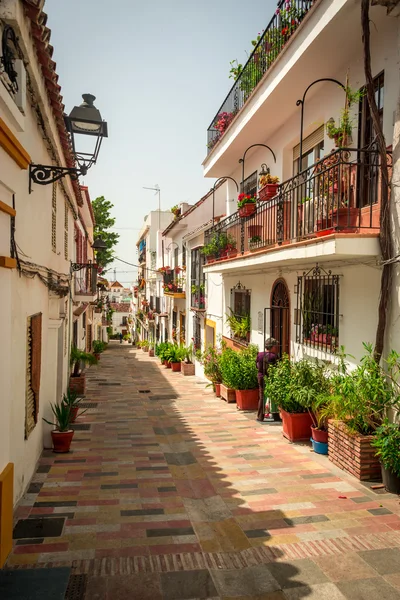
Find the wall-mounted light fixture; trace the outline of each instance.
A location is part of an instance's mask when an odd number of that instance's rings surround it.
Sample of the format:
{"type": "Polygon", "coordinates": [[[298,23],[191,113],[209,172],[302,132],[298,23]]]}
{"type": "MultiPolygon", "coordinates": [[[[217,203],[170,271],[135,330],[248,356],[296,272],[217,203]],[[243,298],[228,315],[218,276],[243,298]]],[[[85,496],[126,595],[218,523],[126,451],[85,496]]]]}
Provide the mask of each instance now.
{"type": "Polygon", "coordinates": [[[95,96],[88,94],[83,94],[83,103],[79,106],[75,106],[69,115],[64,115],[64,119],[66,127],[70,135],[73,155],[77,164],[77,167],[62,167],[55,165],[30,164],[29,175],[29,194],[32,190],[32,182],[41,185],[46,185],[51,184],[65,176],[68,175],[75,180],[81,175],[86,175],[88,170],[97,160],[103,138],[108,137],[108,130],[107,123],[102,120],[100,112],[94,105],[95,96]],[[76,145],[76,135],[91,136],[95,138],[93,152],[86,152],[77,150],[76,145]]]}

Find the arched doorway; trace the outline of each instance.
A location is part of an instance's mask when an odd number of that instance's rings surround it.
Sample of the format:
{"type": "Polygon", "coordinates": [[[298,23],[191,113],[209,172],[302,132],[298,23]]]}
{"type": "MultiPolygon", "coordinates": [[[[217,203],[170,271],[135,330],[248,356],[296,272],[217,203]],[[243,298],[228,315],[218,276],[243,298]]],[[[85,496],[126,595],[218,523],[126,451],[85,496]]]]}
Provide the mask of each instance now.
{"type": "Polygon", "coordinates": [[[270,336],[278,340],[279,344],[279,355],[290,353],[290,310],[289,291],[286,282],[282,279],[278,279],[272,287],[271,300],[270,336]]]}

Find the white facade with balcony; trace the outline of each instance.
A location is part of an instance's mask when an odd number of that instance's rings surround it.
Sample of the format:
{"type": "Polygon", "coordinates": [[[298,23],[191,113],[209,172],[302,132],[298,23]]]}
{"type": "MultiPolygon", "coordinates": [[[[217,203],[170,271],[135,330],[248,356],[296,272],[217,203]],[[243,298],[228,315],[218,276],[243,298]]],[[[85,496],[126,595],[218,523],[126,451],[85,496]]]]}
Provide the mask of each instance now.
{"type": "MultiPolygon", "coordinates": [[[[363,353],[362,342],[375,342],[381,274],[379,239],[379,223],[381,172],[366,97],[361,98],[350,109],[353,124],[352,141],[347,143],[349,151],[335,149],[335,141],[327,136],[326,123],[332,118],[338,123],[345,100],[345,92],[336,82],[322,81],[310,87],[304,101],[303,161],[299,165],[301,105],[295,105],[310,85],[318,79],[334,79],[358,91],[365,86],[360,20],[360,3],[349,0],[320,0],[311,3],[291,2],[297,6],[307,4],[308,10],[266,69],[271,46],[263,37],[259,58],[254,51],[246,68],[248,77],[263,64],[266,70],[252,92],[239,77],[217,115],[231,110],[230,124],[222,134],[215,134],[218,115],[209,129],[209,140],[218,137],[204,162],[205,177],[232,176],[251,195],[258,195],[261,165],[266,162],[272,175],[278,176],[281,184],[274,198],[266,201],[258,200],[255,214],[241,218],[234,207],[227,218],[205,234],[205,244],[226,234],[236,241],[237,255],[211,257],[204,269],[208,280],[207,316],[215,315],[217,333],[236,346],[251,341],[262,347],[264,337],[271,335],[279,340],[282,351],[299,357],[305,355],[334,360],[340,345],[358,360],[363,353]],[[226,317],[230,310],[250,313],[251,327],[247,339],[238,339],[227,324],[226,317]],[[243,179],[241,159],[247,148],[254,145],[246,154],[243,179]],[[223,281],[213,286],[211,278],[218,275],[223,281]]],[[[382,7],[371,7],[371,52],[375,91],[388,150],[388,165],[392,164],[391,151],[399,90],[398,44],[400,20],[382,7]]],[[[394,324],[387,336],[388,345],[397,347],[394,337],[394,324]]],[[[397,286],[394,290],[395,303],[392,312],[398,313],[397,286]]],[[[229,194],[234,195],[234,184],[228,179],[229,194]]],[[[279,20],[274,20],[269,29],[277,27],[279,20]]]]}

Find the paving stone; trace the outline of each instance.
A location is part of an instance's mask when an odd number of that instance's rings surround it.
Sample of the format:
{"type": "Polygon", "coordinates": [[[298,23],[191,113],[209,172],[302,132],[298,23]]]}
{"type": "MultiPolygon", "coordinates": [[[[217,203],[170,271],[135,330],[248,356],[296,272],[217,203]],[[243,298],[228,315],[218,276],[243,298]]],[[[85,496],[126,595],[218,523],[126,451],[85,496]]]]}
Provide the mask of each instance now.
{"type": "Polygon", "coordinates": [[[281,589],[279,584],[276,579],[272,576],[266,565],[256,565],[258,566],[244,568],[236,570],[211,570],[212,576],[220,596],[233,598],[237,597],[246,596],[252,598],[262,594],[277,591],[281,589]]]}
{"type": "Polygon", "coordinates": [[[393,514],[392,511],[389,510],[385,508],[378,508],[374,509],[370,509],[367,511],[373,515],[377,516],[393,514]]]}
{"type": "Polygon", "coordinates": [[[205,521],[203,522],[220,521],[228,519],[233,515],[220,496],[214,496],[209,498],[199,499],[184,498],[183,502],[186,511],[190,519],[194,522],[205,521]]]}
{"type": "Polygon", "coordinates": [[[77,501],[75,500],[73,501],[69,500],[66,500],[62,501],[40,501],[34,502],[33,506],[37,508],[56,507],[76,507],[77,505],[77,501]]]}
{"type": "Polygon", "coordinates": [[[158,537],[177,536],[196,535],[192,527],[172,528],[160,529],[155,528],[146,530],[146,534],[148,538],[158,537]]]}
{"type": "MultiPolygon", "coordinates": [[[[303,586],[294,588],[286,589],[284,593],[286,600],[298,600],[302,599],[313,600],[346,600],[346,598],[335,584],[331,583],[326,583],[324,584],[303,586]]],[[[367,600],[364,596],[361,600],[367,600]]],[[[355,600],[355,596],[350,599],[355,600]]]]}
{"type": "Polygon", "coordinates": [[[360,557],[381,575],[385,575],[400,572],[400,548],[387,548],[385,549],[364,551],[358,553],[360,557]]]}
{"type": "Polygon", "coordinates": [[[134,484],[101,484],[100,489],[108,490],[115,489],[115,490],[122,489],[135,489],[139,488],[137,483],[132,483],[134,484]]]}
{"type": "Polygon", "coordinates": [[[336,585],[346,600],[399,600],[399,591],[397,590],[381,578],[373,578],[369,579],[341,582],[336,585]]]}
{"type": "Polygon", "coordinates": [[[197,570],[182,572],[161,573],[161,588],[164,600],[177,600],[204,599],[217,596],[217,592],[209,571],[205,570],[197,570]]]}
{"type": "Polygon", "coordinates": [[[325,515],[312,515],[308,516],[305,516],[289,518],[284,518],[284,520],[288,525],[293,526],[303,524],[314,523],[325,522],[331,520],[325,515]]]}
{"type": "Polygon", "coordinates": [[[329,580],[320,568],[311,559],[301,559],[292,563],[278,562],[267,565],[269,570],[275,579],[276,579],[283,590],[303,586],[318,584],[328,582],[329,580]]]}
{"type": "Polygon", "coordinates": [[[25,539],[38,538],[57,537],[61,535],[65,520],[64,518],[57,517],[50,519],[35,518],[29,519],[20,519],[16,524],[13,531],[13,538],[16,539],[27,538],[25,539]]]}
{"type": "Polygon", "coordinates": [[[160,515],[164,514],[164,509],[138,509],[136,510],[122,510],[121,512],[121,516],[136,516],[155,515],[160,515]]]}
{"type": "Polygon", "coordinates": [[[174,453],[166,453],[164,454],[166,462],[170,465],[188,465],[196,463],[197,461],[191,452],[176,452],[174,453]]]}
{"type": "Polygon", "coordinates": [[[245,530],[245,533],[248,538],[257,538],[261,537],[262,538],[266,538],[271,537],[271,534],[267,531],[269,530],[261,529],[256,529],[254,530],[245,530]]]}
{"type": "Polygon", "coordinates": [[[351,580],[366,579],[376,574],[369,564],[362,559],[357,553],[350,553],[345,555],[342,554],[316,557],[313,560],[326,575],[334,582],[351,580]]]}

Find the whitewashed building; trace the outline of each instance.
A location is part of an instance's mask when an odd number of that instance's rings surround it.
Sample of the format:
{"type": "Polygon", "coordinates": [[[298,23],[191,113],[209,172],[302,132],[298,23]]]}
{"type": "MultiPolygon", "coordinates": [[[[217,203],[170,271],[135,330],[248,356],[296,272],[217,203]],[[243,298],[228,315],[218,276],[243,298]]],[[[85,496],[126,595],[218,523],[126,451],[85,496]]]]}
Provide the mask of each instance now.
{"type": "MultiPolygon", "coordinates": [[[[327,135],[327,126],[338,126],[347,99],[343,87],[350,86],[353,92],[363,89],[365,84],[359,2],[348,0],[305,2],[294,0],[276,13],[208,129],[209,152],[203,164],[205,177],[233,177],[244,193],[259,197],[261,172],[279,177],[280,186],[269,200],[258,199],[254,215],[241,217],[236,207],[229,211],[228,216],[205,233],[205,244],[229,235],[235,240],[237,256],[213,255],[204,268],[207,278],[207,318],[213,316],[217,334],[236,347],[252,342],[262,347],[264,338],[271,335],[279,340],[281,350],[295,357],[312,356],[333,360],[340,345],[358,361],[363,352],[362,341],[375,342],[381,274],[379,236],[381,169],[367,99],[362,95],[350,108],[352,139],[348,136],[346,148],[335,148],[335,141],[327,135]],[[226,319],[226,314],[252,318],[248,333],[237,335],[226,319]]],[[[391,169],[394,118],[399,95],[399,21],[382,7],[373,5],[370,10],[372,66],[376,99],[387,144],[387,161],[391,169]]],[[[388,344],[398,348],[398,324],[398,286],[396,282],[388,344]]],[[[235,184],[228,179],[229,196],[236,193],[235,184]]]]}

